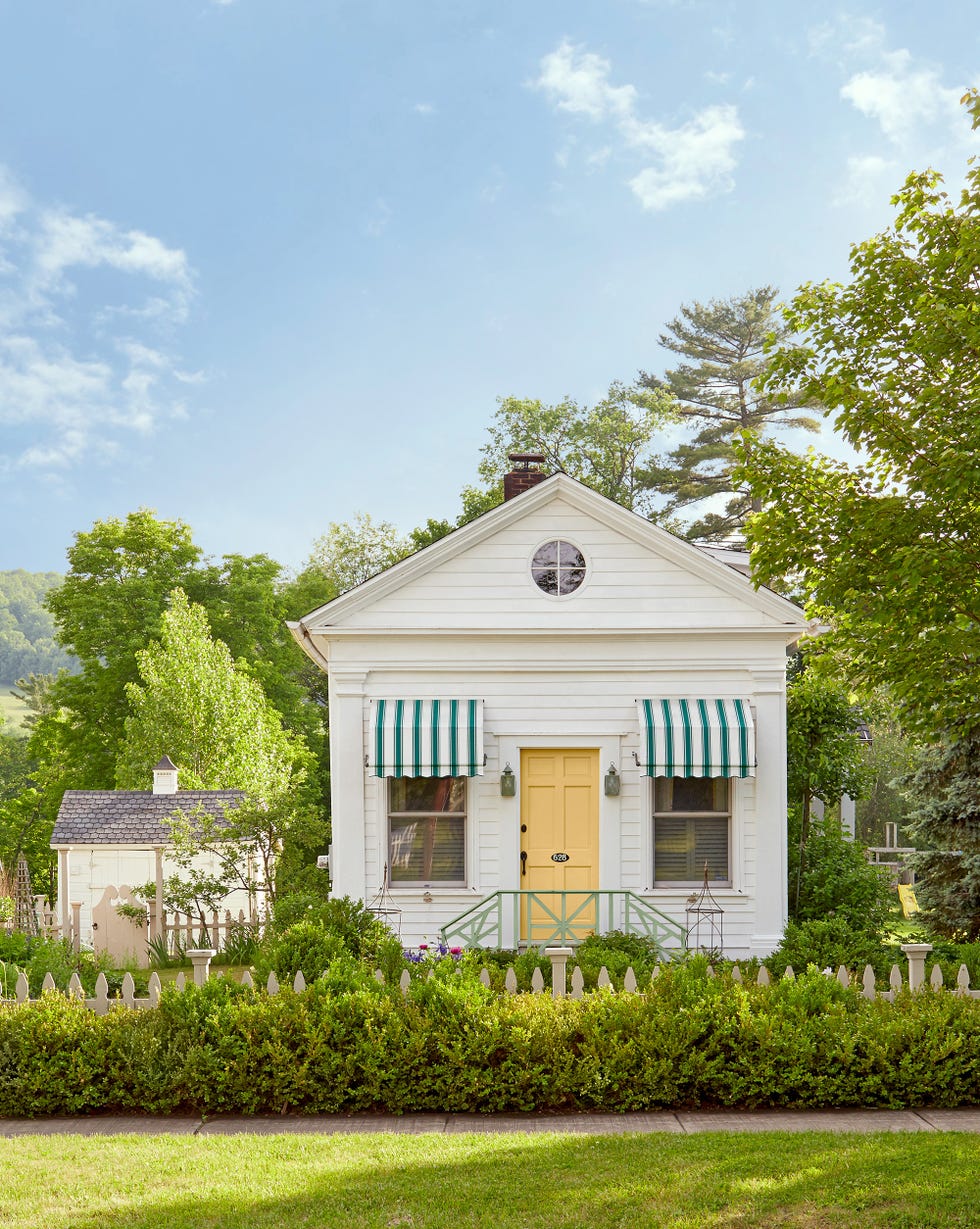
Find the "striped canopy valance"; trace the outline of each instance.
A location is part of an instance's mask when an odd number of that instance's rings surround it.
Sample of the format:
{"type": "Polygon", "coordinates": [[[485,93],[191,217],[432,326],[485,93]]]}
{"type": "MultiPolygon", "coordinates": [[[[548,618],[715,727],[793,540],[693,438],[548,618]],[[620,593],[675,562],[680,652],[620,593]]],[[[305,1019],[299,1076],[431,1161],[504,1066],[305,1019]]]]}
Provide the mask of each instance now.
{"type": "Polygon", "coordinates": [[[371,702],[371,746],[368,757],[369,771],[377,777],[447,777],[484,775],[483,701],[474,699],[378,699],[371,702]]]}
{"type": "Polygon", "coordinates": [[[688,698],[671,699],[657,698],[638,701],[641,735],[640,763],[644,774],[655,777],[749,777],[755,775],[756,756],[754,727],[749,704],[746,699],[688,698]]]}

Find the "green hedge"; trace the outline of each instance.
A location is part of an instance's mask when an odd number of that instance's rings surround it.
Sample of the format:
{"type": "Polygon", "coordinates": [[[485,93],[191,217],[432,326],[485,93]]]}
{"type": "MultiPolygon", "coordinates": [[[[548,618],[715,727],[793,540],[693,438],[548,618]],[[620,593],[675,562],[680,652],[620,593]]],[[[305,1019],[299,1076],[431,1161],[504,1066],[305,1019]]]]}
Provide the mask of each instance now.
{"type": "Polygon", "coordinates": [[[578,1001],[531,995],[498,996],[466,975],[413,983],[408,994],[379,985],[352,963],[337,968],[300,995],[286,991],[274,997],[217,978],[201,989],[164,992],[159,1008],[143,1012],[115,1009],[103,1018],[58,995],[47,995],[40,1005],[0,1009],[0,1116],[24,1116],[118,1110],[224,1112],[632,1110],[693,1106],[947,1106],[980,1103],[980,1003],[948,993],[902,994],[895,1004],[868,1000],[815,972],[767,987],[743,986],[694,966],[668,969],[646,994],[593,993],[578,1001]]]}

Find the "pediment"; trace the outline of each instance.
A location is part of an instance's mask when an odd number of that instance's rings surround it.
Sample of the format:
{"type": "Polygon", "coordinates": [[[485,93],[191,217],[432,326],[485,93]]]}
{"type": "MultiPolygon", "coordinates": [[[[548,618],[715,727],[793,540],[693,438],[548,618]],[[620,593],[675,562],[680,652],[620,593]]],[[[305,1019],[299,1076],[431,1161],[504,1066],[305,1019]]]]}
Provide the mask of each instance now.
{"type": "Polygon", "coordinates": [[[564,475],[555,475],[317,610],[291,627],[297,636],[389,629],[412,631],[492,629],[518,631],[578,631],[718,628],[803,629],[807,624],[802,610],[769,590],[756,590],[745,576],[690,544],[615,504],[564,475]],[[530,563],[537,548],[551,538],[571,542],[581,550],[587,562],[586,580],[574,594],[557,597],[542,593],[532,580],[530,563]]]}

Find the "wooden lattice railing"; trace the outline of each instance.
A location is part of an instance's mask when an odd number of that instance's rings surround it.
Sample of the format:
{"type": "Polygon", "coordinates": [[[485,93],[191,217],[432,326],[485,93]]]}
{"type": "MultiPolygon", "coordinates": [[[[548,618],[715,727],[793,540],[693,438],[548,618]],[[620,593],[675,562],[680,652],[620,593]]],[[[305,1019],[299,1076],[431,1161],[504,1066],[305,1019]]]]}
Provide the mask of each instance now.
{"type": "Polygon", "coordinates": [[[443,943],[473,947],[518,947],[551,944],[578,944],[590,934],[619,930],[648,937],[664,952],[682,950],[686,945],[686,931],[680,923],[631,891],[498,891],[475,903],[443,927],[440,933],[443,943]]]}

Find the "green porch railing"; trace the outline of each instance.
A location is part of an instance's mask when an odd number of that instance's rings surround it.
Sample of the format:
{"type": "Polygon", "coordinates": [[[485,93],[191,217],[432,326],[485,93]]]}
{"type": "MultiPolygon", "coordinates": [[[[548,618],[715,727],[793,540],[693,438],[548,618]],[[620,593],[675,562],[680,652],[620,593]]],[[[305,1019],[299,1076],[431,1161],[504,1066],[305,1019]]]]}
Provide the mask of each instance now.
{"type": "Polygon", "coordinates": [[[630,891],[544,891],[498,891],[477,902],[444,926],[440,932],[443,943],[472,947],[511,947],[561,943],[575,945],[593,933],[621,930],[653,939],[662,950],[685,948],[687,935],[683,925],[630,891]]]}

